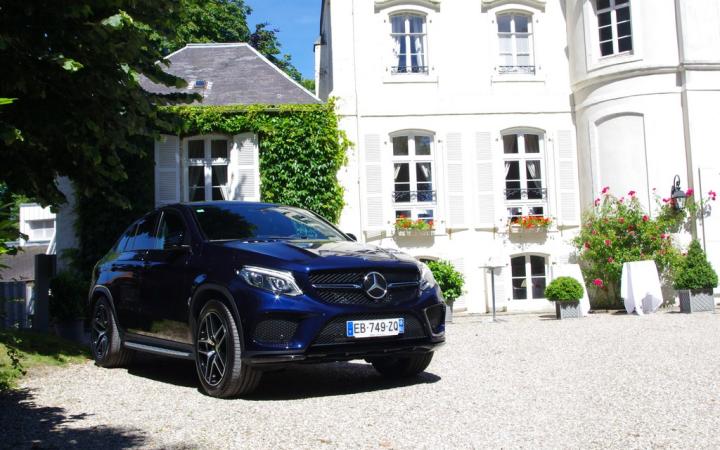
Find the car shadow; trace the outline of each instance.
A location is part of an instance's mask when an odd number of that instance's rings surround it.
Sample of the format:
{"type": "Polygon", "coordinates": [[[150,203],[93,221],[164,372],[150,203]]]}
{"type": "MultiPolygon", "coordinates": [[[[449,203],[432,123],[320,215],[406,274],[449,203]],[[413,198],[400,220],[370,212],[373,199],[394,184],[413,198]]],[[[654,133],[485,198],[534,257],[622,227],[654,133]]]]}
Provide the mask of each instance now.
{"type": "Polygon", "coordinates": [[[88,418],[87,414],[68,414],[63,408],[38,405],[32,391],[28,389],[0,391],[0,422],[2,426],[2,440],[0,448],[85,448],[120,449],[142,446],[146,441],[145,435],[137,430],[101,425],[94,425],[90,427],[78,427],[73,423],[88,418]]]}
{"type": "MultiPolygon", "coordinates": [[[[344,395],[398,388],[412,385],[436,383],[442,378],[430,372],[424,372],[414,377],[399,379],[390,379],[380,376],[371,365],[359,362],[337,362],[335,363],[311,364],[305,365],[299,364],[285,369],[265,372],[259,386],[253,394],[243,397],[243,399],[253,401],[290,400],[318,397],[344,395]]],[[[200,392],[195,366],[192,361],[141,355],[133,361],[128,370],[129,374],[172,385],[197,388],[200,392]]]]}

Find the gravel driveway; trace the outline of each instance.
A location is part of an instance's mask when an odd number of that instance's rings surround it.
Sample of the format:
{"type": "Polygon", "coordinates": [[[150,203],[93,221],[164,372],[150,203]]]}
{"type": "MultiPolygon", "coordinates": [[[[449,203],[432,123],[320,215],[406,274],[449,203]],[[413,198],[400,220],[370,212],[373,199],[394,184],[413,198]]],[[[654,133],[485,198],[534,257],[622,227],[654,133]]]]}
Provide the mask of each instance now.
{"type": "Polygon", "coordinates": [[[30,376],[18,393],[0,398],[0,422],[4,431],[1,446],[12,448],[44,447],[101,448],[139,447],[158,448],[462,448],[474,447],[513,448],[648,448],[652,447],[717,448],[720,444],[720,314],[682,314],[666,312],[644,317],[600,314],[579,320],[555,321],[546,316],[505,316],[502,323],[490,323],[486,317],[460,317],[448,328],[448,344],[438,352],[427,373],[414,380],[400,383],[384,381],[366,364],[357,362],[310,366],[266,374],[257,394],[250,399],[218,400],[202,395],[197,389],[193,364],[169,360],[145,360],[129,369],[101,370],[90,363],[30,376]]]}

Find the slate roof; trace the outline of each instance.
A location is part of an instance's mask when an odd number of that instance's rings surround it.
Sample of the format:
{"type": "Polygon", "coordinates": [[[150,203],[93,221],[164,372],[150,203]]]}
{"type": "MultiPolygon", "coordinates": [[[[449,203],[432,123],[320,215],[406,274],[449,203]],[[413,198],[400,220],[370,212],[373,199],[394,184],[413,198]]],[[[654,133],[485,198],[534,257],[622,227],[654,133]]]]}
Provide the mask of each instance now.
{"type": "Polygon", "coordinates": [[[225,44],[190,44],[166,57],[172,64],[163,70],[186,80],[190,88],[181,89],[171,88],[153,83],[145,77],[141,77],[140,82],[141,86],[148,91],[156,93],[195,92],[202,94],[205,98],[201,105],[240,105],[263,104],[273,105],[290,104],[311,104],[322,103],[319,99],[293,80],[248,44],[244,43],[229,43],[225,44]],[[193,87],[197,80],[207,81],[207,87],[203,89],[193,87]]]}
{"type": "Polygon", "coordinates": [[[34,256],[38,254],[45,254],[48,245],[35,245],[23,247],[15,256],[6,255],[0,256],[0,263],[9,267],[7,268],[0,268],[0,282],[19,281],[30,281],[34,280],[34,256]]]}

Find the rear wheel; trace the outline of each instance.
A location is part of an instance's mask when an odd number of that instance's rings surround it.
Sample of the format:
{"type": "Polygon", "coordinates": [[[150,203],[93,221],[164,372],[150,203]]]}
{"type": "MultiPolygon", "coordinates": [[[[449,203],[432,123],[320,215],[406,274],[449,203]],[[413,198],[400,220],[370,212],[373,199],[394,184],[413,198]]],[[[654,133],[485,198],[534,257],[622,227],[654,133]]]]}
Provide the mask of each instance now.
{"type": "Polygon", "coordinates": [[[389,378],[401,378],[414,376],[424,371],[429,365],[432,360],[434,353],[430,352],[428,353],[414,355],[406,357],[388,357],[378,358],[371,361],[374,368],[382,375],[389,378]]]}
{"type": "Polygon", "coordinates": [[[259,383],[262,373],[241,362],[241,338],[236,321],[226,305],[216,300],[211,300],[203,308],[199,317],[195,338],[195,356],[197,372],[203,389],[209,396],[224,398],[247,394],[253,391],[259,383]]]}
{"type": "Polygon", "coordinates": [[[111,305],[105,297],[101,297],[94,303],[91,325],[91,330],[90,337],[92,354],[96,364],[102,367],[117,367],[126,366],[131,360],[133,355],[131,351],[122,347],[122,342],[120,336],[116,318],[111,305]]]}

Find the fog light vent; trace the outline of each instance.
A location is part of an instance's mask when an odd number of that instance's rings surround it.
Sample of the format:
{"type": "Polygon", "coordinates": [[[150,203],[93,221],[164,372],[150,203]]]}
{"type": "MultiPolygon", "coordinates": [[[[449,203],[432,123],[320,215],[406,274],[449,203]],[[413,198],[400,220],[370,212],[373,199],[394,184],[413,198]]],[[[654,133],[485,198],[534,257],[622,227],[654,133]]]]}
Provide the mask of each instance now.
{"type": "Polygon", "coordinates": [[[298,327],[298,323],[296,320],[284,319],[266,319],[258,323],[254,332],[253,339],[261,345],[286,345],[291,341],[298,327]]]}

